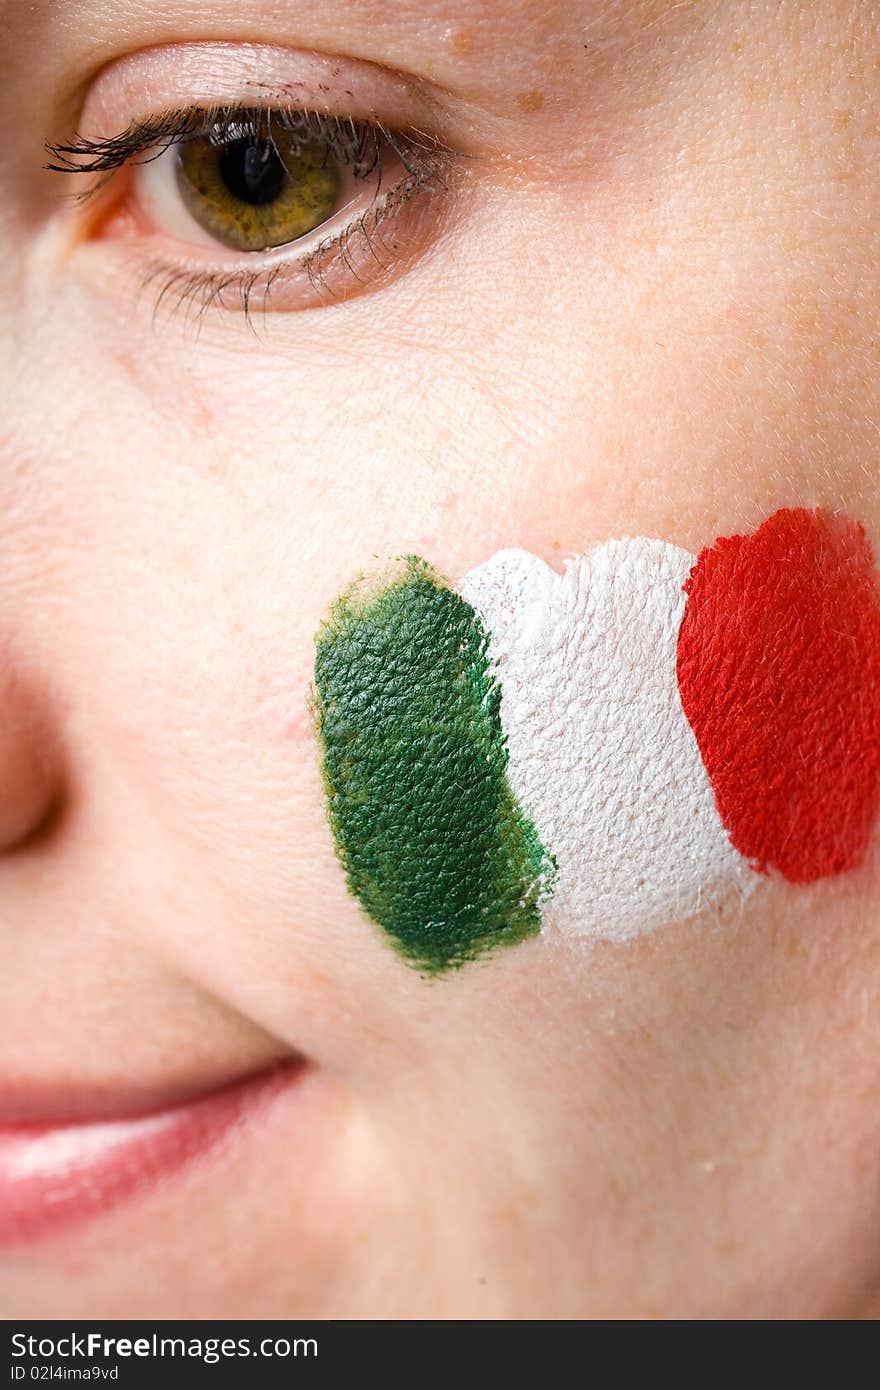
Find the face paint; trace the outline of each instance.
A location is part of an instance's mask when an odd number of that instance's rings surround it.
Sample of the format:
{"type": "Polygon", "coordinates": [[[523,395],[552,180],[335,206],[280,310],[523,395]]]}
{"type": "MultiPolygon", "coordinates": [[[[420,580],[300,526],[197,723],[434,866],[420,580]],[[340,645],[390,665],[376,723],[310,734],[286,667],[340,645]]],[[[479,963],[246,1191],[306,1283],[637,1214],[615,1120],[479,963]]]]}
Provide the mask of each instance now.
{"type": "Polygon", "coordinates": [[[337,850],[351,888],[370,917],[381,926],[409,961],[429,973],[444,970],[536,933],[540,925],[539,898],[551,887],[553,865],[511,791],[499,714],[499,692],[486,655],[486,634],[469,604],[442,584],[424,562],[413,559],[380,590],[359,584],[339,600],[317,639],[314,706],[324,750],[323,768],[337,850]]]}
{"type": "Polygon", "coordinates": [[[880,803],[880,591],[869,544],[861,525],[832,513],[785,509],[774,514],[754,535],[724,538],[702,552],[686,586],[688,598],[678,646],[678,676],[683,706],[694,730],[723,821],[736,848],[760,870],[774,869],[791,882],[806,883],[856,867],[864,856],[880,803]]]}
{"type": "Polygon", "coordinates": [[[354,893],[409,960],[425,970],[443,970],[542,929],[618,941],[749,893],[771,866],[796,883],[854,868],[863,855],[880,806],[880,589],[863,529],[842,517],[807,511],[776,512],[753,536],[720,540],[698,558],[662,541],[640,538],[611,541],[567,563],[561,575],[526,551],[501,551],[465,576],[454,594],[420,561],[412,560],[380,591],[357,586],[340,600],[318,638],[315,707],[324,746],[324,772],[337,847],[354,893]]]}
{"type": "Polygon", "coordinates": [[[546,928],[621,941],[647,929],[695,913],[733,891],[741,893],[753,886],[747,866],[730,844],[716,810],[712,790],[678,695],[675,666],[676,641],[686,599],[682,589],[695,557],[662,541],[639,538],[611,541],[568,563],[561,576],[532,554],[504,550],[466,576],[459,587],[490,633],[490,652],[502,686],[501,717],[509,748],[511,786],[559,864],[556,892],[542,913],[546,928]]]}

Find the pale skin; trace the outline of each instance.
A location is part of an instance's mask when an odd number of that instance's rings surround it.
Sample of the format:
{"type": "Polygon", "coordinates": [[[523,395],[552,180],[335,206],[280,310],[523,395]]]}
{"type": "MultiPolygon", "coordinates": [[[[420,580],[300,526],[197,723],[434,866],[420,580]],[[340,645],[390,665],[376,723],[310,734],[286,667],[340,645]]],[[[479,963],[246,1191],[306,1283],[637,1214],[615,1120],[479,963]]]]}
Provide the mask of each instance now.
{"type": "Polygon", "coordinates": [[[787,506],[836,506],[859,518],[880,550],[877,460],[880,221],[877,162],[880,35],[859,0],[559,0],[322,0],[131,3],[8,0],[0,9],[0,457],[2,702],[0,726],[0,1087],[57,1087],[131,1109],[197,1093],[297,1054],[310,1072],[265,1123],[166,1184],[63,1234],[0,1250],[0,1305],[6,1317],[871,1317],[880,1304],[879,923],[875,857],[847,878],[809,888],[763,883],[744,908],[667,926],[630,945],[535,939],[431,984],[404,965],[348,893],[328,832],[308,697],[317,625],[334,595],[377,556],[422,553],[453,580],[502,546],[522,546],[553,562],[616,534],[657,536],[693,551],[787,506]],[[119,236],[64,201],[65,176],[43,171],[44,142],[69,139],[100,75],[111,135],[135,113],[114,63],[171,43],[206,84],[219,43],[226,74],[256,44],[288,50],[291,83],[311,54],[327,55],[344,90],[372,63],[401,123],[431,120],[462,160],[442,208],[429,199],[402,264],[327,299],[255,314],[253,333],[234,305],[209,307],[199,324],[136,293],[146,250],[178,265],[188,249],[166,235],[119,236]]]}

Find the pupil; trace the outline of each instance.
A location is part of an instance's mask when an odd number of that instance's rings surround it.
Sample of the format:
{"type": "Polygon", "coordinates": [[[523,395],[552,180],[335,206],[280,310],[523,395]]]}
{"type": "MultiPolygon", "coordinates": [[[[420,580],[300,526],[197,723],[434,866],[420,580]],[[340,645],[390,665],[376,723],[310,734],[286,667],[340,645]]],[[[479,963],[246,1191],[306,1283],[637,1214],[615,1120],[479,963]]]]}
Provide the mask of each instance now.
{"type": "Polygon", "coordinates": [[[274,148],[266,144],[256,145],[246,138],[241,138],[230,143],[219,156],[219,172],[229,191],[240,201],[254,205],[262,205],[272,202],[280,195],[287,177],[286,170],[274,148]]]}

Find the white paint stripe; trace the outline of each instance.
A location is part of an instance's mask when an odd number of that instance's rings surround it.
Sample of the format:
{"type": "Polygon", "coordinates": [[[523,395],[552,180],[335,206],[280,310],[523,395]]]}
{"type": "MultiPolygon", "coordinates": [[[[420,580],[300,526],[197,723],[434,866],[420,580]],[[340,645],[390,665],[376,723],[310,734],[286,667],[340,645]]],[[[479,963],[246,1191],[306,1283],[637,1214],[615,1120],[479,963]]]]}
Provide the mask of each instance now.
{"type": "Polygon", "coordinates": [[[676,645],[685,602],[682,586],[695,559],[685,551],[656,539],[613,539],[568,563],[560,575],[535,556],[520,550],[503,550],[466,575],[457,589],[483,619],[502,692],[501,717],[508,741],[510,785],[560,868],[555,892],[543,910],[543,925],[573,934],[623,940],[654,927],[695,914],[731,893],[748,893],[757,879],[728,841],[692,731],[681,707],[676,676],[676,645]]]}

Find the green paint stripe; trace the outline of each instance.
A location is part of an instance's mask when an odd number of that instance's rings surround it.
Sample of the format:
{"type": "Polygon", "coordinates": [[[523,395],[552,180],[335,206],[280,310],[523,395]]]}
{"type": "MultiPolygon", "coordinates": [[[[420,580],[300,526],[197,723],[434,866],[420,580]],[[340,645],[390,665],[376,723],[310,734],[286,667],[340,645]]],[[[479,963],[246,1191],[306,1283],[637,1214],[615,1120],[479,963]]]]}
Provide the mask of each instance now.
{"type": "Polygon", "coordinates": [[[440,581],[425,562],[410,556],[380,590],[361,581],[338,600],[317,637],[314,708],[324,752],[323,771],[337,850],[350,886],[368,915],[390,935],[404,958],[432,974],[458,966],[500,946],[516,943],[540,930],[540,900],[550,889],[556,868],[510,789],[506,774],[508,758],[500,718],[501,691],[492,674],[487,654],[488,638],[473,608],[440,581]]]}

